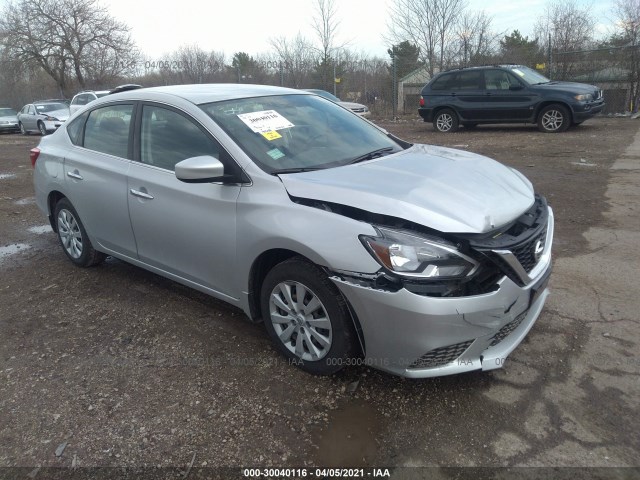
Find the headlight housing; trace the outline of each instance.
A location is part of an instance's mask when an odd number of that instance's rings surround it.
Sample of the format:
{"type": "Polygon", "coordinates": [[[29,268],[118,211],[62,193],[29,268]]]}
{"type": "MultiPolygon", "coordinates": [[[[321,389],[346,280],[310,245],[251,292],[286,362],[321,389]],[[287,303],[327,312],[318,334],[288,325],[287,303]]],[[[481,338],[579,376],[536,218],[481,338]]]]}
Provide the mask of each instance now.
{"type": "Polygon", "coordinates": [[[593,99],[593,95],[591,94],[582,94],[578,95],[575,95],[574,98],[578,101],[592,101],[593,99]]]}
{"type": "Polygon", "coordinates": [[[474,274],[480,266],[478,262],[462,253],[452,244],[440,238],[424,236],[376,226],[378,236],[361,235],[360,238],[364,245],[376,260],[388,270],[400,276],[428,280],[445,280],[460,279],[474,274]]]}
{"type": "Polygon", "coordinates": [[[49,116],[48,115],[44,117],[44,120],[47,121],[57,121],[59,120],[55,117],[49,116]]]}

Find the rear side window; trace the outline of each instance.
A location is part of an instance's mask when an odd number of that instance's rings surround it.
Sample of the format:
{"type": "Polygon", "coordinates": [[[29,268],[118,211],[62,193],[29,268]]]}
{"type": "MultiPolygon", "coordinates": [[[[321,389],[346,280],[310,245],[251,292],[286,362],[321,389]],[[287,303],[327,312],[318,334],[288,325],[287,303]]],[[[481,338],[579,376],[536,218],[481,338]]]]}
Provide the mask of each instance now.
{"type": "Polygon", "coordinates": [[[67,133],[71,141],[74,145],[81,146],[82,144],[82,135],[84,124],[89,114],[90,113],[86,112],[69,123],[66,127],[67,133]]]}
{"type": "Polygon", "coordinates": [[[437,91],[453,91],[478,90],[482,88],[482,71],[465,71],[463,72],[457,72],[443,75],[434,82],[431,89],[437,91]]]}
{"type": "Polygon", "coordinates": [[[444,74],[436,79],[431,86],[431,90],[441,91],[442,90],[452,90],[453,81],[455,76],[454,74],[444,74]]]}
{"type": "Polygon", "coordinates": [[[128,158],[129,136],[130,125],[133,111],[133,105],[124,105],[120,104],[99,108],[91,111],[88,118],[85,126],[84,143],[85,148],[112,155],[123,158],[128,158]]]}
{"type": "Polygon", "coordinates": [[[457,89],[462,91],[467,90],[477,90],[481,89],[482,71],[468,71],[466,72],[460,72],[457,77],[457,89]]]}

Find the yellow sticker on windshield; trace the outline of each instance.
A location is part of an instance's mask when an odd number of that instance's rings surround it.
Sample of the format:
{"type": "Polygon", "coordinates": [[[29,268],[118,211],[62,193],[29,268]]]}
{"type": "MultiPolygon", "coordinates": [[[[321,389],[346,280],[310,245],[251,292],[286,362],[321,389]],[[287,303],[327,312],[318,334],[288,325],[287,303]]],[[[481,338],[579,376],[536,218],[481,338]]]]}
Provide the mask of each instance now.
{"type": "Polygon", "coordinates": [[[271,141],[277,139],[282,138],[282,137],[277,131],[273,130],[273,131],[262,132],[262,134],[267,140],[271,141]]]}

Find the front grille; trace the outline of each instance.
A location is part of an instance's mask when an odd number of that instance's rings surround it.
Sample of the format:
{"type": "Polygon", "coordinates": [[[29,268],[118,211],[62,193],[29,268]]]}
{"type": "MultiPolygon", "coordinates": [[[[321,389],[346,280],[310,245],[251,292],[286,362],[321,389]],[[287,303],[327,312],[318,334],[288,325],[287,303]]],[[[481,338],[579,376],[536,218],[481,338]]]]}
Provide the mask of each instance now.
{"type": "Polygon", "coordinates": [[[527,310],[517,316],[514,320],[505,325],[492,337],[490,347],[492,347],[498,344],[514,331],[522,322],[525,318],[527,314],[527,310]]]}
{"type": "Polygon", "coordinates": [[[518,260],[527,273],[531,271],[539,261],[539,256],[545,245],[547,229],[545,228],[540,232],[525,243],[512,249],[512,253],[516,256],[518,260]],[[536,259],[536,249],[539,251],[536,259]]]}
{"type": "Polygon", "coordinates": [[[469,340],[464,342],[444,347],[437,348],[426,353],[413,362],[409,367],[410,369],[427,368],[433,368],[442,366],[451,363],[461,356],[469,347],[473,342],[473,340],[469,340]]]}

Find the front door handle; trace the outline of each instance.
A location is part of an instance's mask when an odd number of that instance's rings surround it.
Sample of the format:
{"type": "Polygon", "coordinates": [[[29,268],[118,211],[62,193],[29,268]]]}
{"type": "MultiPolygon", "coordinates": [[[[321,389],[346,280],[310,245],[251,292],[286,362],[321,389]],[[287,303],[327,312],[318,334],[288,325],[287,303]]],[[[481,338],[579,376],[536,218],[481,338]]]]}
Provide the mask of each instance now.
{"type": "Polygon", "coordinates": [[[79,180],[83,180],[83,177],[79,174],[80,173],[76,170],[72,172],[70,171],[67,172],[67,176],[79,180]]]}
{"type": "Polygon", "coordinates": [[[145,192],[134,189],[130,189],[130,193],[135,196],[140,197],[146,199],[153,199],[155,198],[151,195],[145,192]]]}

